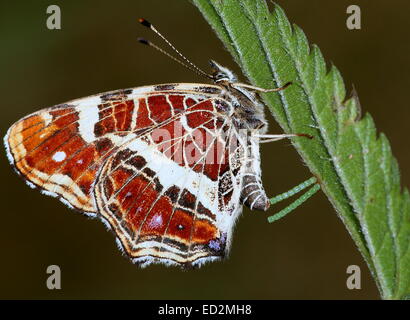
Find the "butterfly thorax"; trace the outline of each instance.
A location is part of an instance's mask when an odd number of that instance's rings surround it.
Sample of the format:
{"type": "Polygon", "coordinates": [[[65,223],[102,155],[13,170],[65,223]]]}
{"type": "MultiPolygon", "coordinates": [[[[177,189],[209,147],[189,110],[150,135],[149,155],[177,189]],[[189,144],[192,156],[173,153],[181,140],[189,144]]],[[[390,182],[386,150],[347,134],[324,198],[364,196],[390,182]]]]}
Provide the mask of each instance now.
{"type": "Polygon", "coordinates": [[[263,110],[263,106],[254,93],[243,88],[235,87],[235,83],[225,81],[217,83],[224,88],[226,97],[232,104],[234,108],[232,117],[238,129],[257,130],[261,133],[265,133],[267,129],[267,122],[263,110]]]}
{"type": "Polygon", "coordinates": [[[238,85],[237,77],[235,75],[231,70],[220,65],[214,61],[210,61],[211,66],[213,71],[212,76],[215,83],[223,88],[222,94],[225,99],[231,102],[234,108],[232,116],[234,123],[238,129],[257,130],[261,131],[261,133],[265,133],[267,129],[267,122],[265,118],[263,104],[258,99],[255,93],[245,88],[238,85]]]}

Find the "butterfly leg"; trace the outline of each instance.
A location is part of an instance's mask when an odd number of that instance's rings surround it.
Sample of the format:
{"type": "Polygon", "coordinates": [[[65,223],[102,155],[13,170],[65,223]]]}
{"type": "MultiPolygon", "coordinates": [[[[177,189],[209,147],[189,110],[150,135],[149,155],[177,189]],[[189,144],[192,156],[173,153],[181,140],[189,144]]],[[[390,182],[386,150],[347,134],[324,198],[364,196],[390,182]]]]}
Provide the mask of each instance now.
{"type": "Polygon", "coordinates": [[[280,87],[271,89],[267,89],[254,86],[248,84],[240,83],[234,83],[233,86],[236,87],[240,87],[248,89],[255,91],[267,93],[272,92],[276,92],[284,90],[292,84],[292,82],[287,82],[286,84],[280,87]]]}
{"type": "Polygon", "coordinates": [[[310,139],[314,138],[313,137],[309,135],[305,134],[264,134],[260,135],[258,134],[251,136],[256,139],[259,139],[259,143],[267,143],[277,141],[288,138],[295,137],[306,137],[310,139]]]}
{"type": "MultiPolygon", "coordinates": [[[[285,216],[311,197],[320,189],[320,185],[317,182],[316,178],[313,177],[297,186],[292,189],[269,200],[269,204],[265,210],[269,209],[269,206],[288,198],[305,189],[313,184],[313,186],[307,192],[297,199],[291,204],[276,214],[267,218],[270,223],[274,221],[278,220],[285,216]]],[[[262,143],[266,143],[280,140],[286,138],[296,137],[300,136],[305,137],[312,139],[313,137],[309,135],[305,134],[280,134],[276,135],[272,134],[255,134],[251,136],[255,139],[253,140],[262,143]]],[[[259,189],[263,191],[261,184],[259,189]]]]}
{"type": "Polygon", "coordinates": [[[306,201],[320,190],[320,185],[318,184],[314,184],[308,191],[301,196],[288,206],[279,212],[269,217],[268,218],[268,222],[271,223],[278,220],[282,218],[294,210],[299,206],[306,201]]]}

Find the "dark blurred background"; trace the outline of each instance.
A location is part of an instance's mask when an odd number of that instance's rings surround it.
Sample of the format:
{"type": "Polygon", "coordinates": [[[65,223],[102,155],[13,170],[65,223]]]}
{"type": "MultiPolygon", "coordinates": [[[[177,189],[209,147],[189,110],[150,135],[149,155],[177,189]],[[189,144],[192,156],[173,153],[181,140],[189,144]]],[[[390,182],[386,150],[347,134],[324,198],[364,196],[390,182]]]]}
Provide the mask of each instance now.
{"type": "MultiPolygon", "coordinates": [[[[10,168],[3,150],[1,157],[1,189],[2,217],[0,237],[0,298],[51,299],[71,298],[84,299],[379,299],[378,292],[366,266],[347,232],[324,195],[320,193],[286,218],[274,224],[267,224],[265,213],[253,212],[246,208],[236,227],[231,255],[226,261],[213,263],[192,272],[156,265],[141,270],[123,257],[116,247],[113,235],[97,220],[91,220],[71,210],[55,199],[44,196],[26,186],[10,168]],[[46,267],[53,264],[60,265],[62,272],[62,290],[49,291],[46,286],[46,267]],[[346,268],[350,265],[360,265],[362,272],[362,290],[346,289],[346,268]]],[[[140,45],[136,40],[137,36],[159,40],[136,22],[142,16],[152,21],[186,55],[204,69],[211,58],[235,70],[240,71],[197,9],[188,1],[175,0],[57,1],[20,1],[0,1],[0,49],[1,135],[5,134],[10,125],[22,117],[41,108],[108,90],[171,82],[204,82],[201,78],[148,47],[140,45]],[[46,8],[53,3],[59,5],[62,12],[62,30],[47,30],[46,25],[46,8]]],[[[285,10],[290,20],[302,27],[311,42],[318,44],[327,60],[338,66],[349,89],[354,82],[364,110],[371,113],[379,130],[386,133],[401,167],[403,185],[410,185],[410,172],[406,165],[410,162],[408,135],[410,70],[409,1],[365,1],[290,0],[278,2],[285,10]],[[362,30],[350,32],[346,27],[346,8],[352,4],[359,4],[362,10],[362,30]]],[[[268,195],[272,196],[287,190],[310,176],[308,169],[304,167],[290,143],[286,141],[262,146],[263,178],[268,195]]],[[[271,133],[279,133],[280,129],[269,114],[271,133]]],[[[280,210],[286,203],[272,208],[270,213],[280,210]]]]}

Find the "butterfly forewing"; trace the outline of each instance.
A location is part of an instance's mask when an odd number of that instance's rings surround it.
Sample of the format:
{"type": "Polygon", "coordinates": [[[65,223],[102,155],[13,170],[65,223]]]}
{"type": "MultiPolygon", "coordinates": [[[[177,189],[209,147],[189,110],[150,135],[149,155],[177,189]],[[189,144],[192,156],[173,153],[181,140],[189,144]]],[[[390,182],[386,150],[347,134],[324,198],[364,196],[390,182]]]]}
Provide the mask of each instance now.
{"type": "Polygon", "coordinates": [[[240,210],[239,205],[241,177],[241,156],[243,146],[228,116],[231,105],[218,96],[219,87],[194,84],[179,84],[121,90],[77,100],[37,112],[24,118],[13,125],[4,139],[11,163],[29,184],[41,188],[45,193],[55,196],[82,212],[94,213],[109,223],[127,254],[136,262],[145,263],[158,262],[175,263],[187,265],[199,263],[224,255],[229,244],[233,223],[240,210]]]}

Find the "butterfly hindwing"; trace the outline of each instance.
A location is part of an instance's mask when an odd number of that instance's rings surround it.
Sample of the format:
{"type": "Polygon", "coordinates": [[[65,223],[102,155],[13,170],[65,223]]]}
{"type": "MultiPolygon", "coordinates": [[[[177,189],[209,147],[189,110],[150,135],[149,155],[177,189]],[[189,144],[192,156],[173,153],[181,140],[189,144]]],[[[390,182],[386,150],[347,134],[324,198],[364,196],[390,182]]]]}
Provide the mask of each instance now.
{"type": "Polygon", "coordinates": [[[190,107],[173,119],[140,136],[135,137],[105,163],[95,188],[95,197],[99,211],[110,224],[119,238],[122,246],[133,261],[143,264],[158,262],[173,263],[188,265],[197,264],[224,256],[229,246],[233,224],[240,210],[239,202],[241,178],[239,166],[234,162],[240,159],[235,131],[231,125],[229,117],[223,115],[217,110],[223,100],[208,99],[190,107]]]}

